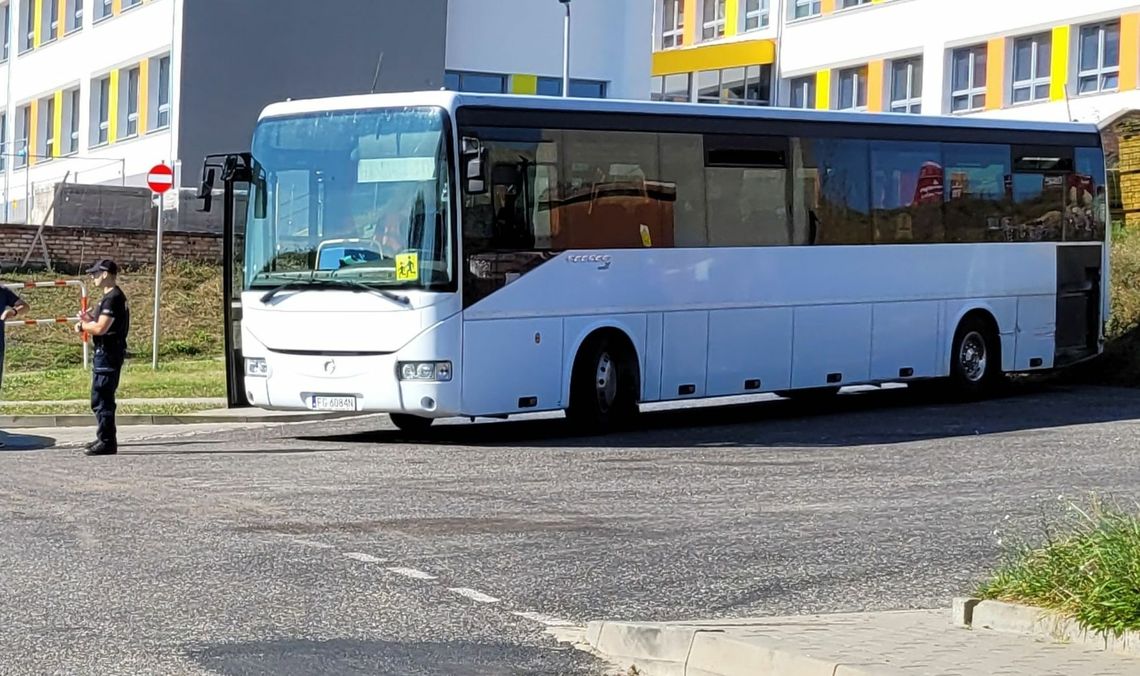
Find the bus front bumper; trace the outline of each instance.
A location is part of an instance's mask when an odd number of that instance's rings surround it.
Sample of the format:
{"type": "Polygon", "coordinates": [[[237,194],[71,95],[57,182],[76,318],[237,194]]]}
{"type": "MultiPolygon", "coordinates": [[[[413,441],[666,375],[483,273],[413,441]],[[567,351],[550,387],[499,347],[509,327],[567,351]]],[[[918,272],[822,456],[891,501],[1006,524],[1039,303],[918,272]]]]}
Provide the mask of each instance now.
{"type": "Polygon", "coordinates": [[[460,383],[455,371],[459,364],[446,360],[412,360],[393,355],[344,356],[336,355],[298,355],[271,353],[260,359],[264,365],[264,374],[250,375],[248,369],[244,381],[252,406],[275,410],[306,410],[311,411],[404,413],[432,418],[456,416],[460,411],[460,383]],[[411,364],[418,377],[401,380],[400,371],[407,371],[406,364],[411,364]]]}

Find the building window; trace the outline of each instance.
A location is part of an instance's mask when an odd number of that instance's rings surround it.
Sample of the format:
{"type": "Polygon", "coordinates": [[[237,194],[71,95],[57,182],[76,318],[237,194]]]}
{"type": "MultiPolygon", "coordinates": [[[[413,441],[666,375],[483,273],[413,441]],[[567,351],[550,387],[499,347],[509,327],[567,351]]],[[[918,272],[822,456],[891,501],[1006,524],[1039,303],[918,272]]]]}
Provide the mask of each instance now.
{"type": "Polygon", "coordinates": [[[139,132],[139,105],[140,69],[136,67],[129,70],[127,75],[124,94],[125,115],[124,138],[136,137],[139,132]]]}
{"type": "Polygon", "coordinates": [[[28,162],[28,155],[29,151],[28,146],[31,136],[32,114],[32,108],[30,104],[21,107],[18,112],[19,137],[17,138],[15,150],[17,155],[16,164],[17,168],[27,166],[28,162]]]}
{"type": "Polygon", "coordinates": [[[60,16],[59,15],[59,3],[55,0],[48,0],[41,5],[42,16],[41,39],[41,44],[46,44],[54,41],[58,34],[60,16]]]}
{"type": "Polygon", "coordinates": [[[957,113],[978,111],[984,109],[986,96],[987,56],[986,45],[972,47],[955,50],[952,56],[952,74],[951,111],[957,113]]]}
{"type": "Polygon", "coordinates": [[[125,12],[125,10],[133,8],[142,4],[142,0],[122,0],[122,8],[125,12]]]}
{"type": "MultiPolygon", "coordinates": [[[[599,81],[572,79],[570,83],[570,98],[605,98],[606,87],[607,83],[599,81]]],[[[536,93],[542,96],[562,97],[562,79],[554,77],[538,77],[536,93]]]]}
{"type": "Polygon", "coordinates": [[[507,76],[496,74],[450,71],[445,74],[445,86],[448,90],[476,93],[507,93],[507,76]]]}
{"type": "Polygon", "coordinates": [[[1090,94],[1117,90],[1119,85],[1120,25],[1118,21],[1084,26],[1080,28],[1078,94],[1090,94]]]}
{"type": "Polygon", "coordinates": [[[0,50],[0,60],[5,61],[10,57],[10,41],[11,13],[10,4],[4,3],[0,8],[0,28],[3,32],[2,43],[2,50],[0,50]]]}
{"type": "Polygon", "coordinates": [[[805,18],[819,15],[821,12],[821,0],[794,0],[794,4],[792,7],[792,18],[797,19],[805,18]]]}
{"type": "Polygon", "coordinates": [[[724,36],[726,27],[726,0],[703,0],[702,29],[702,38],[705,40],[713,40],[724,36]]]}
{"type": "Polygon", "coordinates": [[[9,153],[8,140],[7,117],[7,112],[4,111],[0,113],[0,170],[6,169],[9,153]]]}
{"type": "Polygon", "coordinates": [[[1048,100],[1050,94],[1051,38],[1050,33],[1016,39],[1014,45],[1012,102],[1017,103],[1048,100]]]}
{"type": "Polygon", "coordinates": [[[691,79],[689,74],[675,74],[662,77],[655,77],[651,79],[651,99],[655,101],[687,102],[691,101],[691,79]]]}
{"type": "Polygon", "coordinates": [[[893,61],[891,67],[891,94],[890,111],[897,113],[921,114],[922,82],[922,58],[915,58],[903,60],[893,61]]]}
{"type": "Polygon", "coordinates": [[[67,133],[64,155],[73,155],[79,153],[80,89],[77,87],[64,93],[64,117],[67,133]]]}
{"type": "Polygon", "coordinates": [[[841,9],[845,9],[871,4],[871,0],[841,0],[839,7],[841,9]]]}
{"type": "Polygon", "coordinates": [[[744,31],[750,31],[764,28],[769,25],[769,8],[770,0],[746,0],[744,20],[744,31]]]}
{"type": "Polygon", "coordinates": [[[95,0],[95,20],[96,22],[104,20],[112,16],[113,12],[113,4],[112,0],[95,0]]]}
{"type": "Polygon", "coordinates": [[[95,141],[94,146],[101,146],[109,143],[110,117],[111,79],[107,76],[99,80],[93,91],[93,119],[94,123],[92,131],[95,141]]]}
{"type": "Polygon", "coordinates": [[[664,0],[662,19],[662,33],[661,46],[663,50],[684,45],[684,6],[685,0],[664,0]]]}
{"type": "Polygon", "coordinates": [[[863,111],[867,109],[868,88],[867,83],[867,66],[843,70],[839,74],[838,97],[838,110],[850,110],[863,111]]]}
{"type": "Polygon", "coordinates": [[[81,30],[83,26],[84,6],[84,0],[68,0],[65,32],[70,33],[81,30]]]}
{"type": "Polygon", "coordinates": [[[21,0],[20,9],[20,15],[23,19],[23,25],[20,35],[19,49],[22,54],[35,48],[35,31],[34,0],[21,0]]]}
{"type": "Polygon", "coordinates": [[[790,107],[802,109],[811,109],[815,107],[816,93],[816,78],[812,75],[791,80],[790,85],[790,107]]]}
{"type": "Polygon", "coordinates": [[[157,104],[154,119],[154,129],[163,129],[170,126],[171,103],[171,61],[170,56],[163,56],[158,61],[157,104]]]}
{"type": "Polygon", "coordinates": [[[771,105],[771,65],[758,65],[717,70],[697,72],[697,102],[704,103],[748,105],[771,105]]]}

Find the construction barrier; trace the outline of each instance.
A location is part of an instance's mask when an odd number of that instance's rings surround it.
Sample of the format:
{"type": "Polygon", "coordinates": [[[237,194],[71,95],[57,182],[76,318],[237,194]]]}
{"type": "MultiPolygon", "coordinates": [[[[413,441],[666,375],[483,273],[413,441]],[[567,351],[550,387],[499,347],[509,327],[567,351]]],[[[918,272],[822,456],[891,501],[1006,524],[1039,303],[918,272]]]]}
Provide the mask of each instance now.
{"type": "MultiPolygon", "coordinates": [[[[89,298],[86,285],[81,280],[55,280],[57,281],[40,282],[2,283],[0,287],[16,290],[31,290],[43,288],[55,288],[78,287],[80,291],[80,315],[86,315],[89,308],[89,298]]],[[[65,324],[72,325],[80,320],[80,316],[73,317],[61,317],[37,319],[11,320],[5,322],[5,326],[35,326],[65,324]]],[[[83,367],[86,371],[89,367],[89,344],[90,338],[88,332],[82,332],[81,337],[83,356],[83,367]]]]}

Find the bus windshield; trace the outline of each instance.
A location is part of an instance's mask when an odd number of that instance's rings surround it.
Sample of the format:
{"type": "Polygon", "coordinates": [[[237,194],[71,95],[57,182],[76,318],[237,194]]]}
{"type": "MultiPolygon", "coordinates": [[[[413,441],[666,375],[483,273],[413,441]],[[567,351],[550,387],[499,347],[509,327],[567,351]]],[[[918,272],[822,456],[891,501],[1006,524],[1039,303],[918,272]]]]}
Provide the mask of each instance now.
{"type": "Polygon", "coordinates": [[[451,188],[444,111],[437,108],[397,108],[361,111],[331,111],[263,121],[253,136],[254,178],[250,190],[245,246],[246,288],[271,288],[286,284],[314,283],[314,288],[337,288],[327,282],[333,279],[385,288],[442,289],[452,286],[454,241],[450,205],[451,188]]]}

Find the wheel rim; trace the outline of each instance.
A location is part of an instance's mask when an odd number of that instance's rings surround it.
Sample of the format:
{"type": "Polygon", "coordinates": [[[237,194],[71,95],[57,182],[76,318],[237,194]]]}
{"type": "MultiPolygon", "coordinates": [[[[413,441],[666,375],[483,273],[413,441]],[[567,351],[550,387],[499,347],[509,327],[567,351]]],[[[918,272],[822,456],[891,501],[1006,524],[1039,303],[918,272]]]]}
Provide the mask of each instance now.
{"type": "Polygon", "coordinates": [[[609,353],[603,352],[599,357],[596,372],[595,385],[599,409],[603,412],[608,412],[612,407],[617,397],[618,387],[618,377],[614,362],[609,353]]]}
{"type": "Polygon", "coordinates": [[[987,350],[985,338],[977,331],[972,331],[963,338],[958,357],[960,369],[964,377],[972,383],[980,382],[986,374],[987,358],[987,350]]]}

